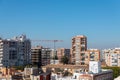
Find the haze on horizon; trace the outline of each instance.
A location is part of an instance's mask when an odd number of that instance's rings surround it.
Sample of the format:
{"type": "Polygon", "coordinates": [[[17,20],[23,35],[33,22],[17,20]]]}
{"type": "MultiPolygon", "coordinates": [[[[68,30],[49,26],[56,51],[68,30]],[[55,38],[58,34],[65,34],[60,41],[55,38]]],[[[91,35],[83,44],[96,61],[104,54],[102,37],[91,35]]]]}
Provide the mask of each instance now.
{"type": "Polygon", "coordinates": [[[97,49],[109,48],[120,47],[120,0],[0,0],[0,36],[4,38],[9,38],[20,35],[21,34],[26,34],[28,38],[32,39],[33,40],[37,39],[38,40],[51,40],[56,39],[65,41],[56,45],[59,47],[63,47],[70,48],[71,46],[71,40],[73,36],[79,35],[83,35],[87,36],[88,42],[88,48],[99,48],[97,49]]]}

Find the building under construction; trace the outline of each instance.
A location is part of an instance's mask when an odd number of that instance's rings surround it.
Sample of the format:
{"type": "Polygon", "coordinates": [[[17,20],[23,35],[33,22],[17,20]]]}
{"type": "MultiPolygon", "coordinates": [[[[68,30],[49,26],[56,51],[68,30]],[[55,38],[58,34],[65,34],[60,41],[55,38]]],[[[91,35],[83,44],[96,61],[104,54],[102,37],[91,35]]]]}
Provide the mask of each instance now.
{"type": "Polygon", "coordinates": [[[33,47],[31,50],[31,61],[32,65],[37,65],[38,67],[48,65],[46,64],[50,64],[50,58],[51,60],[50,55],[51,49],[49,48],[44,48],[41,46],[35,46],[37,47],[33,47]]]}

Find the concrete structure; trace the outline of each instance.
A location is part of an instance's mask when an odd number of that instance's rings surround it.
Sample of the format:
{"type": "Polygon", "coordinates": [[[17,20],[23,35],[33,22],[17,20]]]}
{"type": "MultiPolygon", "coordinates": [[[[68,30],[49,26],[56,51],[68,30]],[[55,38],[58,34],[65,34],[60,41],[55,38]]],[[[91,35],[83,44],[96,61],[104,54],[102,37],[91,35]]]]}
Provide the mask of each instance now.
{"type": "Polygon", "coordinates": [[[42,66],[42,69],[45,73],[47,69],[52,70],[54,73],[55,69],[59,69],[57,68],[65,70],[67,69],[69,71],[67,72],[74,73],[75,70],[78,70],[82,72],[88,72],[89,68],[88,66],[78,65],[69,65],[57,64],[58,65],[54,64],[50,64],[52,65],[42,66]]]}
{"type": "MultiPolygon", "coordinates": [[[[53,69],[51,70],[55,70],[52,68],[58,68],[62,69],[63,68],[66,72],[66,70],[71,73],[72,70],[73,76],[65,76],[67,77],[62,76],[62,74],[61,73],[57,74],[54,73],[53,72],[51,76],[52,80],[113,80],[113,71],[109,69],[101,69],[100,62],[94,61],[90,61],[89,68],[88,67],[88,66],[73,65],[51,65],[47,66],[49,65],[45,66],[48,68],[46,69],[51,68],[53,69]]],[[[62,72],[64,72],[63,70],[62,72]]]]}
{"type": "Polygon", "coordinates": [[[108,67],[109,66],[120,66],[120,48],[117,48],[113,49],[107,49],[103,50],[104,59],[108,67]]]}
{"type": "Polygon", "coordinates": [[[50,55],[51,49],[48,48],[44,48],[40,46],[35,46],[37,47],[33,47],[31,50],[31,61],[33,65],[44,66],[50,64],[50,58],[51,60],[50,55]]]}
{"type": "Polygon", "coordinates": [[[95,74],[91,73],[75,73],[72,79],[70,80],[113,80],[113,71],[111,70],[102,70],[102,72],[100,73],[95,74]]]}
{"type": "Polygon", "coordinates": [[[100,62],[92,61],[91,61],[89,65],[90,65],[89,68],[89,72],[82,72],[78,70],[77,69],[73,75],[73,78],[70,80],[113,80],[113,72],[114,71],[110,70],[101,69],[100,62]]]}
{"type": "Polygon", "coordinates": [[[58,60],[50,60],[50,64],[57,64],[55,65],[60,64],[60,61],[58,60]]]}
{"type": "Polygon", "coordinates": [[[85,63],[88,64],[89,64],[89,61],[100,61],[100,50],[96,49],[88,49],[85,53],[85,57],[86,55],[85,59],[85,63]]]}
{"type": "Polygon", "coordinates": [[[51,73],[49,72],[44,73],[40,68],[34,67],[29,68],[31,67],[27,68],[24,69],[24,73],[23,77],[24,75],[23,79],[26,80],[51,80],[50,75],[51,77],[51,73]],[[39,71],[38,72],[38,70],[39,70],[39,71]]]}
{"type": "Polygon", "coordinates": [[[42,61],[42,66],[44,66],[50,64],[50,58],[51,60],[50,55],[51,49],[47,48],[42,48],[41,54],[42,52],[41,56],[43,57],[41,57],[42,61]]]}
{"type": "Polygon", "coordinates": [[[41,52],[42,46],[36,46],[38,47],[33,47],[31,50],[31,64],[34,65],[38,66],[39,68],[42,64],[41,59],[41,52]]]}
{"type": "Polygon", "coordinates": [[[70,60],[72,64],[81,65],[89,65],[89,61],[100,61],[101,60],[100,57],[100,50],[96,49],[88,49],[87,51],[87,37],[83,35],[79,35],[72,38],[72,48],[70,56],[71,59],[70,60]]]}
{"type": "Polygon", "coordinates": [[[30,55],[31,43],[29,39],[27,39],[25,35],[21,35],[17,37],[15,37],[12,39],[0,39],[0,64],[1,68],[3,66],[16,66],[25,65],[30,63],[30,55]]]}
{"type": "Polygon", "coordinates": [[[49,73],[42,73],[38,75],[32,75],[30,76],[30,80],[51,80],[51,74],[49,73]]]}
{"type": "Polygon", "coordinates": [[[85,56],[85,52],[87,49],[87,37],[83,35],[79,35],[72,38],[72,47],[71,58],[71,62],[72,64],[81,65],[85,65],[85,58],[84,54],[85,56]]]}
{"type": "Polygon", "coordinates": [[[70,49],[60,48],[58,49],[57,50],[57,56],[59,61],[61,61],[61,59],[64,55],[65,56],[69,58],[70,58],[70,49]]]}
{"type": "Polygon", "coordinates": [[[89,71],[93,73],[100,73],[101,71],[101,63],[99,62],[94,61],[90,61],[89,66],[89,71]]]}
{"type": "Polygon", "coordinates": [[[4,67],[0,68],[0,80],[22,80],[22,76],[23,72],[21,70],[17,70],[14,68],[9,68],[4,67]]]}
{"type": "Polygon", "coordinates": [[[58,53],[53,49],[51,49],[50,56],[51,60],[52,58],[53,60],[55,53],[58,53]]]}
{"type": "Polygon", "coordinates": [[[32,74],[38,74],[39,72],[37,67],[34,67],[30,68],[24,68],[24,76],[28,76],[32,74]]]}

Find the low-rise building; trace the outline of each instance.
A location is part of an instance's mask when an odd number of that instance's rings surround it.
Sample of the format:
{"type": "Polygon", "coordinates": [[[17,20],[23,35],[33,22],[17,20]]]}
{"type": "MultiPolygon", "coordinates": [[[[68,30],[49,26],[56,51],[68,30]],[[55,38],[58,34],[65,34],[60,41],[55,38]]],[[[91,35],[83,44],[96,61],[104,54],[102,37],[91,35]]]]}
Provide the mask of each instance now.
{"type": "Polygon", "coordinates": [[[43,72],[41,68],[33,67],[28,67],[30,68],[26,68],[24,69],[24,73],[23,77],[24,75],[23,79],[26,80],[51,80],[51,76],[50,78],[51,74],[50,72],[43,72]]]}
{"type": "Polygon", "coordinates": [[[92,73],[75,73],[72,79],[70,80],[113,80],[113,71],[111,70],[102,70],[101,72],[96,74],[92,73]]]}
{"type": "Polygon", "coordinates": [[[102,70],[101,72],[96,74],[90,73],[75,73],[73,78],[70,80],[113,80],[113,72],[110,70],[102,70]]]}
{"type": "Polygon", "coordinates": [[[90,61],[89,68],[89,72],[82,72],[78,70],[77,69],[73,75],[72,79],[70,80],[113,80],[113,71],[111,70],[106,70],[108,69],[104,70],[106,69],[101,69],[100,66],[100,62],[98,62],[92,61],[91,63],[90,61]]]}

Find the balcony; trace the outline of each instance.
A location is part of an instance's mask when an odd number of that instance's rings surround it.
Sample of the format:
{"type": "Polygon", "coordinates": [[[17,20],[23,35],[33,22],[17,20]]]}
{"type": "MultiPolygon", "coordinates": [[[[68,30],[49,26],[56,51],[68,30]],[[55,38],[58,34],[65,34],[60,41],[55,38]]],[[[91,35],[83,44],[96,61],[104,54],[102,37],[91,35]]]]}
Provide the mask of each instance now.
{"type": "Polygon", "coordinates": [[[85,44],[81,44],[81,47],[85,47],[85,44]]]}
{"type": "Polygon", "coordinates": [[[81,53],[81,56],[85,56],[85,53],[81,53]]]}
{"type": "Polygon", "coordinates": [[[85,60],[84,56],[83,58],[81,58],[82,61],[86,61],[85,60]]]}

